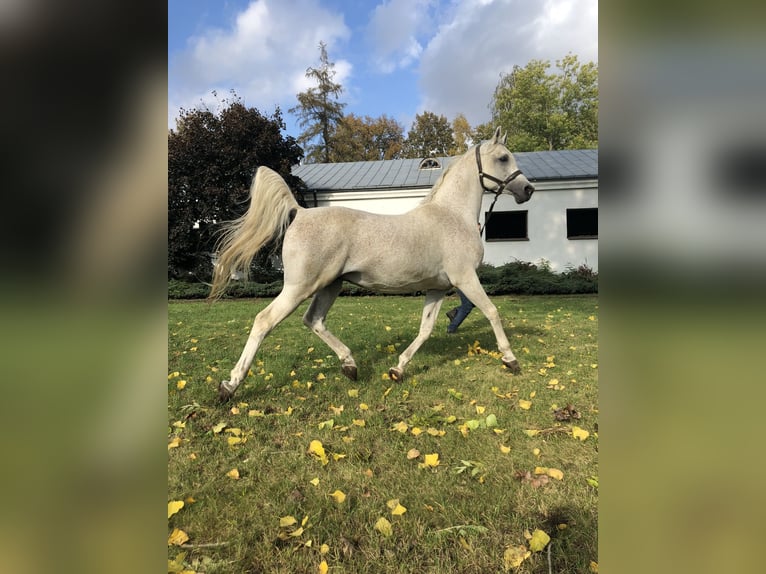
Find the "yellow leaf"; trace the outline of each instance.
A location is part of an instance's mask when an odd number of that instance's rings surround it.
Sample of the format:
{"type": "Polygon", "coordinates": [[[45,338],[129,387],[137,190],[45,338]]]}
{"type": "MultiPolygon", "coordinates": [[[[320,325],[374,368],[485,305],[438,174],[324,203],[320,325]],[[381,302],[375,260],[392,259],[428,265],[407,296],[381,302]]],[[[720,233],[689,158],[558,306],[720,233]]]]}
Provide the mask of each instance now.
{"type": "Polygon", "coordinates": [[[230,413],[234,415],[236,415],[240,414],[240,410],[239,408],[235,406],[230,409],[230,413]]]}
{"type": "Polygon", "coordinates": [[[407,431],[409,427],[406,422],[402,421],[401,421],[397,423],[390,429],[393,431],[397,431],[403,433],[407,432],[407,431]]]}
{"type": "Polygon", "coordinates": [[[358,389],[349,389],[347,393],[349,397],[356,398],[354,397],[358,397],[359,391],[358,389]]]}
{"type": "Polygon", "coordinates": [[[179,437],[174,437],[169,443],[167,449],[168,447],[168,450],[172,448],[177,448],[179,447],[181,442],[181,438],[179,437]]]}
{"type": "Polygon", "coordinates": [[[346,498],[346,496],[343,492],[339,490],[335,490],[334,492],[330,494],[330,495],[336,503],[340,504],[344,502],[346,498]]]}
{"type": "Polygon", "coordinates": [[[391,510],[391,514],[395,516],[399,516],[407,512],[407,508],[399,503],[398,499],[394,499],[393,501],[389,501],[388,505],[391,510]],[[395,502],[395,505],[391,505],[392,502],[395,502]]]}
{"type": "Polygon", "coordinates": [[[549,535],[543,531],[538,529],[535,529],[529,541],[529,547],[532,552],[537,552],[543,550],[550,540],[549,535]]]}
{"type": "Polygon", "coordinates": [[[168,375],[168,380],[170,380],[172,378],[180,376],[180,372],[176,371],[174,371],[168,375]]]}
{"type": "Polygon", "coordinates": [[[175,527],[168,539],[168,546],[173,545],[179,546],[183,544],[189,540],[189,536],[183,531],[175,527]]]}
{"type": "Polygon", "coordinates": [[[597,574],[598,572],[598,563],[594,561],[590,561],[589,566],[590,572],[597,574]]]}
{"type": "Polygon", "coordinates": [[[519,407],[525,410],[529,410],[530,409],[532,405],[531,401],[526,400],[522,399],[519,399],[518,403],[519,407]]]}
{"type": "Polygon", "coordinates": [[[187,381],[185,380],[179,380],[176,385],[178,390],[180,390],[184,389],[187,383],[187,381]]]}
{"type": "Polygon", "coordinates": [[[443,430],[439,430],[432,427],[429,427],[426,432],[430,435],[433,436],[444,436],[447,432],[443,430]]]}
{"type": "Polygon", "coordinates": [[[454,365],[459,366],[461,363],[462,362],[458,359],[455,359],[453,362],[454,365]]]}
{"type": "Polygon", "coordinates": [[[360,403],[358,408],[362,411],[365,411],[369,409],[369,406],[365,403],[360,403]]]}
{"type": "Polygon", "coordinates": [[[289,538],[290,537],[297,537],[301,536],[304,531],[303,527],[300,527],[288,533],[289,538]]]}
{"type": "Polygon", "coordinates": [[[216,434],[220,433],[227,425],[227,423],[223,422],[221,422],[217,424],[212,428],[213,433],[216,434]]]}
{"type": "Polygon", "coordinates": [[[577,426],[572,426],[572,433],[573,437],[582,441],[586,440],[590,433],[588,431],[577,426]]]}
{"type": "Polygon", "coordinates": [[[288,515],[281,518],[280,517],[279,523],[279,527],[282,528],[288,528],[293,525],[297,524],[297,520],[292,516],[288,515]]]}
{"type": "Polygon", "coordinates": [[[327,563],[324,559],[319,565],[318,570],[319,574],[327,574],[328,570],[328,565],[327,563]]]}
{"type": "Polygon", "coordinates": [[[365,427],[366,425],[366,421],[363,419],[354,419],[353,418],[352,423],[354,426],[365,427]]]}
{"type": "Polygon", "coordinates": [[[309,446],[308,453],[312,455],[321,460],[322,464],[325,465],[329,462],[322,444],[320,440],[312,440],[309,446]]]}
{"type": "Polygon", "coordinates": [[[325,543],[321,545],[319,550],[320,552],[320,554],[326,554],[329,552],[330,548],[328,544],[325,543]]]}
{"type": "Polygon", "coordinates": [[[320,479],[317,477],[310,481],[311,484],[316,487],[317,486],[320,484],[320,479]]]}
{"type": "Polygon", "coordinates": [[[247,441],[243,438],[238,436],[230,436],[228,437],[227,438],[227,443],[231,446],[233,446],[247,441]]]}
{"type": "Polygon", "coordinates": [[[335,453],[332,455],[334,460],[337,461],[341,459],[346,457],[348,455],[341,453],[335,453]]]}
{"type": "Polygon", "coordinates": [[[174,501],[168,502],[168,519],[175,514],[184,506],[184,502],[179,500],[180,501],[174,501]]]}
{"type": "Polygon", "coordinates": [[[323,373],[319,373],[316,377],[317,380],[322,380],[326,379],[325,375],[323,373]]]}
{"type": "Polygon", "coordinates": [[[500,444],[500,449],[502,453],[507,454],[511,452],[511,448],[507,446],[501,445],[500,444]]]}
{"type": "Polygon", "coordinates": [[[378,531],[384,536],[388,537],[392,535],[392,525],[385,517],[380,517],[373,528],[378,531]]]}
{"type": "Polygon", "coordinates": [[[504,553],[504,566],[506,572],[512,569],[518,568],[522,563],[526,559],[532,554],[525,546],[508,546],[504,553]]]}
{"type": "Polygon", "coordinates": [[[482,414],[485,412],[486,408],[486,407],[477,405],[475,408],[477,414],[482,414]]]}
{"type": "Polygon", "coordinates": [[[561,470],[554,468],[549,468],[546,474],[552,478],[556,479],[557,480],[563,480],[563,473],[561,470]]]}
{"type": "Polygon", "coordinates": [[[420,456],[420,451],[414,448],[409,450],[407,454],[407,458],[410,460],[417,458],[420,456]]]}
{"type": "Polygon", "coordinates": [[[540,430],[532,429],[522,431],[528,436],[531,437],[537,436],[540,432],[540,430]]]}
{"type": "Polygon", "coordinates": [[[415,436],[419,436],[423,432],[421,428],[417,427],[413,427],[411,430],[411,433],[415,436]]]}
{"type": "Polygon", "coordinates": [[[426,454],[424,457],[424,463],[420,466],[426,468],[431,468],[439,466],[439,456],[437,452],[432,454],[426,454]]]}
{"type": "Polygon", "coordinates": [[[532,451],[532,452],[535,457],[539,457],[541,454],[541,450],[538,448],[534,448],[532,451]]]}
{"type": "Polygon", "coordinates": [[[172,423],[172,425],[173,427],[181,429],[184,429],[186,425],[186,423],[182,421],[176,421],[172,423]]]}
{"type": "Polygon", "coordinates": [[[226,473],[226,477],[227,476],[233,479],[237,480],[241,477],[240,476],[238,469],[235,468],[226,473]]]}

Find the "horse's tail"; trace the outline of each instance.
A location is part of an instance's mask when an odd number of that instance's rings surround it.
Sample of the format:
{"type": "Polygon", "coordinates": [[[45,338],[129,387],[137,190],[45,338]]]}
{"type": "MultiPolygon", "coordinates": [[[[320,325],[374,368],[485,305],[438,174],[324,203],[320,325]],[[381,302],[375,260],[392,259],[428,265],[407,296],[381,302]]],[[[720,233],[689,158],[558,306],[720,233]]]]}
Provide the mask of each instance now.
{"type": "Polygon", "coordinates": [[[250,264],[260,249],[273,239],[281,238],[300,207],[283,178],[276,172],[266,167],[260,167],[254,176],[250,192],[251,197],[248,211],[241,217],[224,225],[222,234],[216,246],[217,260],[213,274],[213,281],[209,298],[214,299],[221,298],[234,272],[241,271],[247,275],[250,264]]]}

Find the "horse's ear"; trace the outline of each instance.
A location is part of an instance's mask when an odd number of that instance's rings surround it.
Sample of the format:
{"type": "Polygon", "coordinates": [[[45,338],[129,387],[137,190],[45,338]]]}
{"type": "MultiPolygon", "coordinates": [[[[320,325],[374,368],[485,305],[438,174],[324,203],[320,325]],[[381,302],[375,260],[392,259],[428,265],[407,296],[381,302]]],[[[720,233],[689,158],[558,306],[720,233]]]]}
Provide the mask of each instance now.
{"type": "Polygon", "coordinates": [[[499,141],[502,145],[506,145],[507,137],[507,132],[503,134],[502,135],[499,141]]]}
{"type": "Polygon", "coordinates": [[[498,143],[500,140],[501,128],[498,126],[495,131],[493,137],[491,141],[491,143],[498,143]]]}

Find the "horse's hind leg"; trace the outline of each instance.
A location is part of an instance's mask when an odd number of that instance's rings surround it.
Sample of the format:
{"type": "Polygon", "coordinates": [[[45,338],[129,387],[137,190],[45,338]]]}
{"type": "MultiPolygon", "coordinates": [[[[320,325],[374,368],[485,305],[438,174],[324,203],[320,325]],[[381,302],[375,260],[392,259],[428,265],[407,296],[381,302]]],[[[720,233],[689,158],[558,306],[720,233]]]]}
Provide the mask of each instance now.
{"type": "Polygon", "coordinates": [[[342,289],[342,279],[337,279],[332,283],[316,292],[308,309],[303,317],[303,323],[325,342],[336,354],[341,362],[342,373],[351,380],[357,380],[357,366],[349,348],[328,330],[325,325],[325,317],[342,289]]]}
{"type": "Polygon", "coordinates": [[[231,371],[229,381],[224,380],[219,385],[218,391],[220,400],[225,401],[231,398],[236,389],[246,377],[256,353],[263,340],[272,329],[293,312],[297,307],[309,295],[302,289],[285,287],[281,293],[264,309],[258,313],[245,346],[239,359],[235,366],[231,371]]]}
{"type": "Polygon", "coordinates": [[[399,357],[399,361],[396,367],[389,368],[389,375],[393,380],[398,381],[403,379],[404,369],[417,351],[430,336],[436,321],[446,291],[428,291],[426,294],[419,333],[415,339],[399,357]]]}

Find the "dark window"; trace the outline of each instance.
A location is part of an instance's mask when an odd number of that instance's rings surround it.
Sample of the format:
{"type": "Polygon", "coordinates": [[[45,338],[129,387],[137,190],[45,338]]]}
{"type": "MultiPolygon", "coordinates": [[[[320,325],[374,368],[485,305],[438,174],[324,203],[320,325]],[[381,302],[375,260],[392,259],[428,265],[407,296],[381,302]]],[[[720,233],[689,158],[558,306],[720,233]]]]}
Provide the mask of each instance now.
{"type": "Polygon", "coordinates": [[[486,241],[528,240],[527,211],[488,212],[485,213],[485,237],[486,241]]]}
{"type": "Polygon", "coordinates": [[[567,221],[567,239],[594,239],[598,237],[598,208],[582,208],[578,209],[566,209],[567,221]]]}

